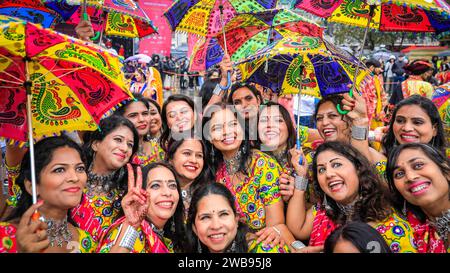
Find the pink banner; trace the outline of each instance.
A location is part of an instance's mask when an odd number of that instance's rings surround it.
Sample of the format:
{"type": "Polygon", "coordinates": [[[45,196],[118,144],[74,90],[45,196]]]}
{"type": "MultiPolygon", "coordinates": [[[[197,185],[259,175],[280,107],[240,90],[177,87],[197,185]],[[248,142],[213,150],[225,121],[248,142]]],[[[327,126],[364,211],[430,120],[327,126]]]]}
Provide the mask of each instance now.
{"type": "Polygon", "coordinates": [[[149,37],[141,39],[139,45],[139,53],[148,54],[146,55],[159,54],[167,57],[170,53],[171,46],[172,34],[171,30],[163,14],[171,5],[174,2],[171,0],[140,0],[139,3],[140,7],[145,11],[149,18],[153,21],[154,25],[158,28],[158,34],[154,34],[149,37]]]}

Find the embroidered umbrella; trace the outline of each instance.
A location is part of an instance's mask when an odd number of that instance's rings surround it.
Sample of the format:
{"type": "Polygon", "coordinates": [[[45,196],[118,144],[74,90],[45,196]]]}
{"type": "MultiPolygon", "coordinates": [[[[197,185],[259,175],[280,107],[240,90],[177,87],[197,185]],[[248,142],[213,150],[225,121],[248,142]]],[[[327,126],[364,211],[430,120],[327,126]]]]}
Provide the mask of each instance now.
{"type": "MultiPolygon", "coordinates": [[[[438,33],[450,30],[450,6],[441,0],[380,0],[334,0],[330,1],[312,0],[297,0],[293,7],[301,9],[324,18],[331,22],[335,22],[363,27],[365,27],[365,32],[358,57],[361,57],[363,51],[369,28],[373,28],[382,31],[438,32],[438,33]]],[[[342,114],[348,113],[348,111],[342,111],[338,104],[338,111],[342,114]]]]}
{"type": "Polygon", "coordinates": [[[43,25],[44,27],[48,28],[55,24],[59,19],[58,14],[52,10],[48,8],[38,1],[34,0],[0,0],[0,15],[13,16],[21,19],[27,21],[34,23],[43,25]]]}
{"type": "Polygon", "coordinates": [[[450,6],[442,0],[361,0],[336,0],[332,1],[312,0],[297,0],[294,7],[324,18],[331,22],[335,22],[363,27],[366,27],[370,21],[369,27],[383,31],[418,32],[441,32],[450,30],[449,14],[450,10],[450,6]],[[371,7],[373,11],[371,16],[371,7]]]}
{"type": "MultiPolygon", "coordinates": [[[[221,33],[225,37],[224,25],[228,22],[238,13],[242,13],[256,11],[260,11],[275,8],[277,0],[178,0],[163,14],[167,19],[172,31],[192,33],[201,36],[214,37],[221,33]]],[[[228,86],[224,89],[228,89],[231,82],[231,74],[228,72],[228,86]]],[[[227,44],[225,40],[224,47],[224,53],[228,54],[227,44]]]]}
{"type": "MultiPolygon", "coordinates": [[[[256,83],[260,85],[271,89],[273,92],[283,94],[299,94],[317,97],[340,93],[348,92],[348,85],[353,83],[351,76],[355,71],[357,66],[364,67],[355,57],[344,51],[339,49],[332,44],[319,37],[301,36],[289,36],[275,42],[259,51],[251,57],[241,62],[238,66],[242,74],[243,80],[256,83]]],[[[358,73],[357,84],[359,84],[368,73],[363,69],[358,73]]]]}
{"type": "MultiPolygon", "coordinates": [[[[104,33],[110,36],[118,36],[132,38],[142,38],[157,33],[157,29],[153,24],[144,11],[139,7],[138,3],[131,0],[123,1],[101,0],[86,0],[86,14],[90,17],[93,28],[97,33],[104,33]]],[[[76,25],[82,20],[86,20],[86,15],[83,15],[83,4],[78,0],[44,0],[46,6],[59,13],[66,23],[76,25]]]]}
{"type": "MultiPolygon", "coordinates": [[[[57,134],[62,131],[85,130],[96,130],[100,119],[120,103],[133,98],[127,89],[121,69],[121,65],[116,56],[98,47],[56,32],[31,23],[4,16],[0,16],[0,136],[14,142],[29,143],[31,158],[34,159],[33,140],[50,135],[57,134]]],[[[35,179],[33,176],[33,202],[36,203],[35,184],[35,179]]],[[[32,172],[34,177],[34,161],[32,160],[32,172]]]]}
{"type": "Polygon", "coordinates": [[[316,36],[321,37],[323,30],[318,25],[299,15],[289,10],[283,9],[268,9],[270,10],[259,11],[248,13],[241,13],[232,18],[225,26],[225,38],[220,34],[212,38],[209,37],[199,43],[195,51],[197,59],[192,57],[191,66],[197,70],[203,68],[207,69],[211,66],[220,62],[223,55],[224,41],[227,40],[227,48],[232,61],[237,62],[251,56],[255,52],[271,43],[284,37],[296,33],[308,36],[316,36]]]}

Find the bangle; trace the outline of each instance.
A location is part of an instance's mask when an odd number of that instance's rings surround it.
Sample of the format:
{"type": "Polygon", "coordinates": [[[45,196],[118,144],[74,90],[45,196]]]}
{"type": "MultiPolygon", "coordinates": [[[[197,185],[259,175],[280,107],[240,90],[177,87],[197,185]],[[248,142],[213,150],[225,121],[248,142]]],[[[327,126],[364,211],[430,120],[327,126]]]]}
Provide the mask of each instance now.
{"type": "Polygon", "coordinates": [[[367,139],[368,131],[367,127],[362,127],[353,125],[351,129],[351,137],[356,140],[365,140],[367,139]]]}
{"type": "Polygon", "coordinates": [[[214,95],[220,96],[220,94],[222,90],[220,86],[220,84],[217,84],[214,89],[213,92],[214,95]]]}
{"type": "Polygon", "coordinates": [[[123,247],[129,250],[132,250],[134,247],[135,242],[138,237],[139,237],[139,233],[131,226],[128,226],[123,237],[122,238],[119,244],[120,247],[123,247]]]}
{"type": "Polygon", "coordinates": [[[295,178],[294,188],[301,191],[306,191],[307,189],[308,183],[308,179],[306,177],[302,176],[300,176],[296,175],[295,178]]]}

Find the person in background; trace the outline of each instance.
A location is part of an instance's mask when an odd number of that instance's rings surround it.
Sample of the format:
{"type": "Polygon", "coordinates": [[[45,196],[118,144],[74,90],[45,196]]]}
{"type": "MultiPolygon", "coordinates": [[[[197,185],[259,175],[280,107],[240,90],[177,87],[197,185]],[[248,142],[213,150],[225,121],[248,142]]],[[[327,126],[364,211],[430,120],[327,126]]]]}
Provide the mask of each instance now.
{"type": "Polygon", "coordinates": [[[385,91],[390,95],[392,94],[394,79],[395,81],[395,75],[393,71],[393,67],[395,63],[396,57],[393,55],[392,54],[389,58],[388,62],[386,62],[384,71],[384,75],[386,79],[385,84],[385,91]]]}
{"type": "Polygon", "coordinates": [[[401,85],[403,97],[405,99],[415,94],[417,94],[431,99],[434,89],[432,85],[428,82],[432,76],[433,72],[433,67],[431,63],[424,59],[415,60],[404,68],[406,72],[410,75],[407,80],[403,81],[401,85]]]}

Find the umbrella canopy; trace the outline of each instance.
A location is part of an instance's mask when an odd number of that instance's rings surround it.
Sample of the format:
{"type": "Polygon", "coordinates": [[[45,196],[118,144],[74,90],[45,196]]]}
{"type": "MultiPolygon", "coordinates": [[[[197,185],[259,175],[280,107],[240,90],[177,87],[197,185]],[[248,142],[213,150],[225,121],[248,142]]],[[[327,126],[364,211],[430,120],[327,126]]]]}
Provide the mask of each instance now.
{"type": "Polygon", "coordinates": [[[19,18],[23,20],[42,25],[47,28],[51,27],[53,25],[60,19],[57,13],[43,5],[40,1],[34,0],[0,0],[0,15],[13,16],[19,18]]]}
{"type": "Polygon", "coordinates": [[[149,56],[145,54],[138,54],[133,56],[132,56],[126,59],[125,58],[125,62],[132,61],[136,61],[140,63],[150,63],[152,60],[153,59],[149,56]]]}
{"type": "Polygon", "coordinates": [[[27,143],[29,132],[26,121],[31,118],[33,138],[39,138],[43,136],[56,134],[62,131],[85,130],[95,130],[101,118],[120,103],[133,97],[127,88],[121,70],[121,65],[117,57],[101,48],[39,26],[7,17],[0,17],[0,111],[1,115],[0,130],[0,137],[27,143]],[[27,106],[27,93],[31,100],[30,109],[27,106]],[[26,111],[30,111],[31,116],[26,111]]]}
{"type": "MultiPolygon", "coordinates": [[[[113,36],[117,36],[133,38],[141,38],[152,34],[157,33],[157,29],[152,22],[135,1],[130,1],[123,2],[107,0],[88,0],[86,12],[90,16],[91,22],[95,31],[104,31],[106,35],[113,36]]],[[[80,1],[61,0],[45,0],[45,5],[49,8],[60,14],[64,21],[69,24],[77,25],[83,18],[81,5],[80,1]]]]}
{"type": "MultiPolygon", "coordinates": [[[[353,83],[351,79],[356,69],[356,65],[363,66],[352,55],[339,49],[328,42],[319,37],[297,36],[291,36],[282,39],[268,46],[243,62],[239,66],[244,80],[255,83],[268,88],[277,93],[289,94],[294,94],[299,93],[316,97],[326,96],[331,94],[348,92],[348,85],[353,83]]],[[[358,86],[368,73],[363,69],[358,72],[357,82],[358,86]]]]}
{"type": "Polygon", "coordinates": [[[195,45],[190,59],[190,64],[189,71],[203,71],[207,70],[211,67],[221,62],[224,55],[224,52],[222,48],[219,44],[217,39],[213,37],[209,37],[207,38],[203,38],[198,40],[195,45]]]}
{"type": "Polygon", "coordinates": [[[185,32],[196,34],[200,36],[215,36],[222,31],[222,27],[238,13],[257,11],[262,11],[266,9],[271,9],[275,7],[277,0],[179,0],[172,4],[172,5],[164,14],[168,21],[172,31],[185,32]],[[221,11],[223,14],[223,23],[221,19],[221,11]]]}
{"type": "MultiPolygon", "coordinates": [[[[322,37],[323,29],[316,24],[301,16],[289,10],[283,9],[273,9],[269,10],[238,14],[225,25],[225,35],[229,54],[232,60],[236,62],[243,59],[247,58],[258,50],[284,37],[294,34],[299,34],[307,36],[322,37]]],[[[224,47],[224,38],[219,35],[215,38],[217,38],[221,46],[224,47]]]]}
{"type": "Polygon", "coordinates": [[[297,0],[294,7],[324,18],[331,22],[335,22],[363,27],[366,27],[370,18],[370,5],[375,5],[374,14],[370,23],[369,27],[382,31],[421,32],[442,32],[450,30],[450,24],[449,20],[450,6],[441,0],[398,0],[394,1],[390,0],[342,0],[328,1],[306,0],[297,0]]]}

